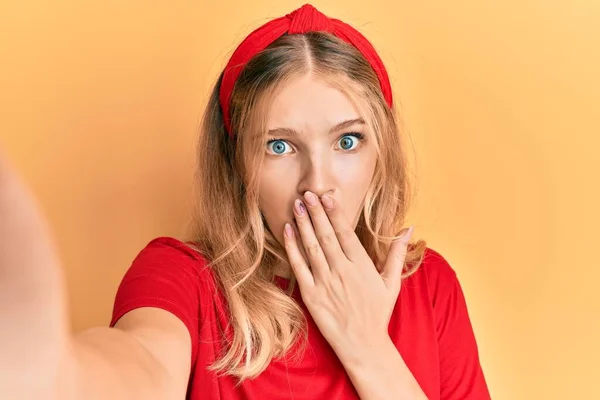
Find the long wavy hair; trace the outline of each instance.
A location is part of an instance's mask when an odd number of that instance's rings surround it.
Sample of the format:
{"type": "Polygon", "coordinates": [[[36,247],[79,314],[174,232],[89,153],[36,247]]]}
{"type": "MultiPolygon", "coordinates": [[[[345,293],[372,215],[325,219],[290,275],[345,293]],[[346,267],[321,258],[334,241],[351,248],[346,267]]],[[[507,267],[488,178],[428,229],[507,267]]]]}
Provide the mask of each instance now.
{"type": "MultiPolygon", "coordinates": [[[[301,309],[290,293],[296,283],[293,277],[289,288],[285,291],[274,281],[274,267],[288,260],[285,251],[269,229],[259,207],[258,184],[267,135],[266,118],[270,100],[286,81],[304,74],[313,74],[335,86],[351,99],[374,134],[378,158],[371,185],[365,197],[356,232],[366,250],[377,266],[383,265],[392,240],[396,239],[403,227],[409,203],[413,197],[399,120],[383,99],[378,79],[372,68],[357,49],[328,33],[314,32],[304,34],[284,35],[252,59],[245,67],[235,85],[231,100],[231,124],[236,136],[233,141],[225,130],[219,96],[222,73],[213,89],[202,120],[198,145],[195,210],[189,235],[190,246],[204,255],[228,304],[232,334],[225,346],[226,351],[211,366],[211,370],[239,378],[238,382],[258,376],[275,359],[286,354],[298,340],[303,344],[306,337],[306,320],[301,309]]],[[[403,278],[410,276],[418,269],[423,259],[426,243],[420,240],[410,244],[403,271],[403,278]]]]}

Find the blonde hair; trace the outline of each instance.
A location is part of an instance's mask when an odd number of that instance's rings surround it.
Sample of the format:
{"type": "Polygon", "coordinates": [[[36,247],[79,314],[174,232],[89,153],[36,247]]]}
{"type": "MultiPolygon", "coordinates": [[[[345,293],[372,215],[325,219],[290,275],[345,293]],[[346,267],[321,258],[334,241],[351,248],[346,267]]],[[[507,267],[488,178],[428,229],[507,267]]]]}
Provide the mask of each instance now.
{"type": "MultiPolygon", "coordinates": [[[[356,232],[368,253],[378,266],[384,264],[390,243],[402,229],[412,195],[406,160],[395,113],[384,101],[377,77],[370,65],[354,47],[327,33],[312,32],[299,35],[284,35],[250,61],[239,76],[231,97],[231,124],[237,138],[231,141],[225,129],[219,100],[220,76],[213,90],[202,121],[198,146],[197,193],[196,208],[189,241],[195,243],[194,248],[206,257],[229,307],[233,336],[220,358],[211,366],[212,370],[240,378],[238,382],[258,376],[273,359],[283,356],[296,341],[306,337],[306,320],[298,304],[274,282],[274,265],[286,261],[285,251],[270,231],[259,209],[258,184],[266,137],[265,120],[269,104],[276,90],[293,77],[310,73],[330,82],[352,99],[375,136],[378,160],[371,186],[367,192],[356,232]]],[[[426,243],[419,241],[410,245],[403,272],[404,279],[414,273],[422,262],[426,243]]],[[[296,282],[292,278],[291,291],[296,282]]]]}

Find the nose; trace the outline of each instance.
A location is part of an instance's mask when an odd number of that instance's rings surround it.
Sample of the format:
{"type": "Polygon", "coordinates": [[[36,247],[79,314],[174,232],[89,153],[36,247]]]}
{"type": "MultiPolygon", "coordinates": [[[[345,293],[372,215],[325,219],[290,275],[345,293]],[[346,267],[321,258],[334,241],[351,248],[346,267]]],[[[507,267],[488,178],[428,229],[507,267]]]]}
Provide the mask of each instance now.
{"type": "Polygon", "coordinates": [[[333,169],[330,161],[326,158],[320,158],[307,160],[300,180],[298,186],[298,193],[301,197],[306,191],[310,191],[314,193],[319,197],[327,193],[333,193],[335,190],[335,178],[333,169]]]}

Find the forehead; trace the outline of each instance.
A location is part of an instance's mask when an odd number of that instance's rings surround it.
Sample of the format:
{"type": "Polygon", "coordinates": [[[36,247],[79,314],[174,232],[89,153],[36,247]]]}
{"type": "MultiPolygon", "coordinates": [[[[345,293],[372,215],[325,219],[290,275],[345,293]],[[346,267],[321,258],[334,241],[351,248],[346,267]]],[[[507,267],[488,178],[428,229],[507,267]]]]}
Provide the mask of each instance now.
{"type": "Polygon", "coordinates": [[[351,99],[343,92],[325,80],[312,74],[305,74],[301,76],[294,77],[283,83],[273,92],[266,116],[267,129],[273,129],[279,127],[288,127],[299,130],[321,129],[323,127],[329,127],[343,121],[360,117],[358,109],[351,99]]]}

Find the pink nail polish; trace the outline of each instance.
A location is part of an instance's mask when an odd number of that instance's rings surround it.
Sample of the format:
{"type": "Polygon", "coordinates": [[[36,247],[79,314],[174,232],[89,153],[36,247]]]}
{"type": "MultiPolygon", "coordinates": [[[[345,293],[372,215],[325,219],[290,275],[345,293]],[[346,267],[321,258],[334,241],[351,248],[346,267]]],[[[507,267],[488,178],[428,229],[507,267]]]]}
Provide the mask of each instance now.
{"type": "Polygon", "coordinates": [[[414,230],[414,226],[410,226],[405,236],[405,240],[408,242],[411,238],[414,230]]]}
{"type": "Polygon", "coordinates": [[[293,230],[290,224],[288,223],[286,223],[284,228],[284,232],[286,236],[286,237],[291,238],[293,237],[293,230]]]}
{"type": "Polygon", "coordinates": [[[306,209],[303,203],[300,199],[296,199],[295,201],[295,205],[296,211],[299,216],[303,216],[306,212],[306,209]]]}
{"type": "Polygon", "coordinates": [[[321,198],[322,203],[325,208],[327,209],[331,209],[334,207],[334,203],[333,198],[327,195],[323,195],[321,198]]]}
{"type": "Polygon", "coordinates": [[[305,198],[307,203],[311,206],[313,206],[317,205],[319,201],[317,196],[313,193],[309,191],[307,191],[306,193],[305,191],[304,198],[305,198]]]}

